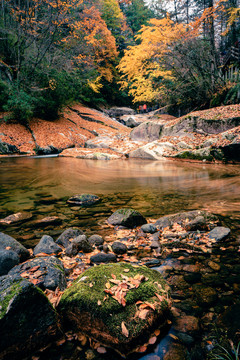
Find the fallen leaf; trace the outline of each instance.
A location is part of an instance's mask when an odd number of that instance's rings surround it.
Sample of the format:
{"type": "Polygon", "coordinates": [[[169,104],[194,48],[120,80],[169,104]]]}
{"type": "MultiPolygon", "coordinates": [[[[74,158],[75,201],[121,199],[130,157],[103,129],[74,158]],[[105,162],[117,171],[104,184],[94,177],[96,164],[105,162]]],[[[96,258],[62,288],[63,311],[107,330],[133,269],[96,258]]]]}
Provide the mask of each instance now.
{"type": "Polygon", "coordinates": [[[125,323],[123,322],[122,321],[121,326],[122,332],[124,336],[128,337],[129,336],[129,332],[127,328],[126,327],[125,323]]]}
{"type": "Polygon", "coordinates": [[[158,336],[160,335],[160,330],[158,329],[157,328],[154,332],[155,335],[158,336]]]}
{"type": "Polygon", "coordinates": [[[112,274],[111,275],[113,279],[116,279],[116,275],[112,274]]]}
{"type": "Polygon", "coordinates": [[[157,293],[155,293],[155,294],[160,301],[163,302],[161,301],[165,300],[165,298],[157,293]]]}
{"type": "Polygon", "coordinates": [[[136,350],[141,353],[142,353],[146,351],[147,349],[147,347],[145,345],[140,347],[136,350]]]}
{"type": "Polygon", "coordinates": [[[66,341],[66,339],[62,338],[64,339],[61,339],[57,341],[56,340],[56,345],[59,346],[65,343],[66,341]]]}
{"type": "Polygon", "coordinates": [[[77,336],[78,340],[80,341],[82,346],[85,346],[87,342],[87,337],[84,335],[80,333],[78,333],[77,336]]]}
{"type": "Polygon", "coordinates": [[[110,283],[108,281],[105,285],[106,289],[110,289],[111,287],[110,283]]]}
{"type": "Polygon", "coordinates": [[[154,336],[150,338],[148,343],[152,345],[157,341],[157,337],[155,336],[154,336]]]}
{"type": "Polygon", "coordinates": [[[140,319],[145,320],[147,315],[149,312],[150,311],[146,309],[142,309],[140,310],[135,314],[140,318],[140,319]]]}
{"type": "Polygon", "coordinates": [[[99,299],[97,303],[100,307],[101,304],[101,301],[99,299]]]}
{"type": "Polygon", "coordinates": [[[89,285],[90,288],[94,286],[93,285],[91,282],[89,285]]]}
{"type": "Polygon", "coordinates": [[[169,334],[169,336],[175,340],[179,340],[179,338],[173,334],[169,334]]]}
{"type": "Polygon", "coordinates": [[[131,269],[125,269],[122,271],[127,272],[131,271],[129,270],[131,269]]]}
{"type": "Polygon", "coordinates": [[[10,250],[11,248],[12,247],[8,246],[4,249],[6,250],[10,250]]]}

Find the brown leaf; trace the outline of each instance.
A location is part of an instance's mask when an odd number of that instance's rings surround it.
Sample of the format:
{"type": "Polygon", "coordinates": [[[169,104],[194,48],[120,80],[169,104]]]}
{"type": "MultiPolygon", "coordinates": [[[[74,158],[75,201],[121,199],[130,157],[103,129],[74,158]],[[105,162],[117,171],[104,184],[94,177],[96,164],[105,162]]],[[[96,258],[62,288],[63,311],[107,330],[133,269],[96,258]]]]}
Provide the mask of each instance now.
{"type": "Polygon", "coordinates": [[[106,289],[110,289],[111,287],[110,283],[108,281],[105,285],[106,289]]]}
{"type": "Polygon", "coordinates": [[[34,272],[40,268],[40,267],[41,266],[37,265],[33,267],[28,271],[33,272],[34,272]]]}
{"type": "Polygon", "coordinates": [[[149,312],[150,311],[146,309],[142,309],[140,310],[135,314],[140,318],[140,319],[145,320],[147,315],[149,312]]]}
{"type": "Polygon", "coordinates": [[[99,299],[97,303],[100,307],[101,304],[101,301],[99,299]]]}
{"type": "Polygon", "coordinates": [[[123,322],[122,321],[121,326],[122,332],[124,336],[128,337],[129,336],[129,332],[127,328],[126,327],[125,323],[123,322]]]}
{"type": "Polygon", "coordinates": [[[66,339],[62,338],[64,339],[61,339],[57,341],[56,340],[56,345],[59,346],[65,343],[66,341],[66,339]]]}
{"type": "Polygon", "coordinates": [[[24,278],[28,278],[29,277],[29,273],[26,271],[20,274],[20,276],[24,278]]]}
{"type": "Polygon", "coordinates": [[[157,337],[155,336],[154,336],[150,338],[148,343],[152,345],[157,341],[157,337]]]}
{"type": "Polygon", "coordinates": [[[107,352],[105,347],[100,346],[100,347],[97,348],[97,352],[101,354],[103,354],[107,352]]]}
{"type": "Polygon", "coordinates": [[[125,269],[122,271],[127,272],[131,271],[129,270],[131,269],[125,269]]]}
{"type": "Polygon", "coordinates": [[[155,294],[160,301],[163,302],[161,301],[165,300],[165,298],[157,293],[155,293],[155,294]]]}
{"type": "Polygon", "coordinates": [[[144,344],[144,346],[139,347],[137,351],[141,353],[145,352],[147,349],[147,348],[144,344]]]}
{"type": "Polygon", "coordinates": [[[157,328],[154,332],[155,335],[158,336],[160,335],[160,330],[158,329],[157,328]]]}
{"type": "Polygon", "coordinates": [[[91,282],[89,285],[90,288],[94,286],[93,285],[91,282]]]}
{"type": "Polygon", "coordinates": [[[116,275],[112,274],[111,275],[113,279],[116,279],[116,275]]]}
{"type": "Polygon", "coordinates": [[[4,249],[6,250],[10,250],[11,248],[12,247],[8,246],[4,249]]]}

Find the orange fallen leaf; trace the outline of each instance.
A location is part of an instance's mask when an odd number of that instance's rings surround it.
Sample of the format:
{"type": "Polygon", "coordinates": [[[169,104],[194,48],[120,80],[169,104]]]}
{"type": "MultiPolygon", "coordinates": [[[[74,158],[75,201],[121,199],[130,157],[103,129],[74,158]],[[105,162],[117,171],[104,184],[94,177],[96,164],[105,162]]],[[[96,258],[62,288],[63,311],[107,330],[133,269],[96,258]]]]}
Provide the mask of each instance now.
{"type": "Polygon", "coordinates": [[[147,349],[147,347],[145,345],[140,347],[136,350],[141,353],[142,353],[146,351],[147,349]]]}
{"type": "Polygon", "coordinates": [[[66,339],[62,338],[64,339],[61,339],[57,341],[56,340],[56,345],[59,346],[65,343],[66,341],[66,339]]]}
{"type": "Polygon", "coordinates": [[[131,269],[125,269],[122,271],[127,272],[131,271],[129,270],[131,269]]]}
{"type": "Polygon", "coordinates": [[[160,335],[160,330],[158,329],[157,328],[154,332],[155,335],[158,336],[160,335]]]}
{"type": "Polygon", "coordinates": [[[10,250],[11,248],[12,247],[8,246],[4,249],[6,250],[10,250]]]}
{"type": "Polygon", "coordinates": [[[101,304],[101,301],[99,299],[97,303],[100,307],[101,304]]]}
{"type": "Polygon", "coordinates": [[[122,332],[124,336],[128,337],[129,336],[129,332],[127,328],[126,327],[125,323],[123,322],[122,321],[121,326],[122,332]]]}
{"type": "Polygon", "coordinates": [[[100,347],[97,348],[97,352],[101,354],[103,354],[107,352],[105,347],[100,346],[100,347]]]}
{"type": "Polygon", "coordinates": [[[145,320],[147,315],[149,312],[150,311],[146,309],[142,309],[140,310],[135,314],[140,318],[140,319],[145,320]]]}
{"type": "Polygon", "coordinates": [[[157,293],[155,293],[155,294],[160,301],[163,302],[161,301],[165,300],[165,298],[157,293]]]}
{"type": "Polygon", "coordinates": [[[154,336],[150,338],[148,343],[151,345],[152,345],[157,341],[157,337],[155,336],[154,336]]]}

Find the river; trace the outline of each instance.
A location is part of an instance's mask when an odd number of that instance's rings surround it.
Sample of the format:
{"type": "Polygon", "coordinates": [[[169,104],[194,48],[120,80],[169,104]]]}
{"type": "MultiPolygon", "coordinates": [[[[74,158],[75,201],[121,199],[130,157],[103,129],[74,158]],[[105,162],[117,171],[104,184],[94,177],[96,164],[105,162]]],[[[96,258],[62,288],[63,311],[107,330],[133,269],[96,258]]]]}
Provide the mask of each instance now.
{"type": "MultiPolygon", "coordinates": [[[[33,216],[31,220],[25,223],[1,228],[0,230],[14,237],[28,247],[35,245],[43,234],[43,229],[36,226],[36,221],[48,216],[58,216],[62,223],[58,226],[50,226],[44,229],[45,233],[56,237],[66,228],[72,226],[79,226],[88,234],[97,233],[103,235],[107,234],[109,230],[102,226],[107,218],[112,212],[121,207],[131,207],[139,211],[147,218],[156,219],[160,216],[181,211],[197,209],[204,209],[219,215],[230,228],[239,233],[240,213],[240,166],[228,165],[193,163],[170,161],[116,160],[112,161],[98,161],[56,157],[52,158],[4,158],[0,159],[0,218],[21,211],[31,212],[33,216]],[[101,202],[91,208],[82,208],[68,205],[66,201],[70,196],[83,193],[92,193],[101,197],[101,202]]],[[[159,352],[160,345],[158,344],[153,353],[143,356],[142,359],[160,359],[159,352]]],[[[230,285],[223,289],[223,293],[231,289],[230,285]]],[[[58,359],[56,353],[51,359],[58,359]]],[[[235,295],[231,294],[234,303],[235,295]]],[[[206,260],[200,260],[205,264],[206,260]]]]}

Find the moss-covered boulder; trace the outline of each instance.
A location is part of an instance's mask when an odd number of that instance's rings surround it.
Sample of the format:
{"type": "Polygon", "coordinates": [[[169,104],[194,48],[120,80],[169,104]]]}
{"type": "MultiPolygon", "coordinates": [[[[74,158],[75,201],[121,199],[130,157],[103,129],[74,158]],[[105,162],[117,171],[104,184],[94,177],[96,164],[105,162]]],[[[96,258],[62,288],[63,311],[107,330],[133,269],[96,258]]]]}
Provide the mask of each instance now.
{"type": "Polygon", "coordinates": [[[147,341],[150,334],[156,328],[162,328],[166,326],[169,312],[169,288],[160,274],[156,271],[143,266],[133,266],[129,264],[121,263],[116,264],[105,264],[90,268],[76,280],[70,288],[65,291],[59,304],[58,309],[65,321],[65,326],[79,332],[82,332],[105,345],[113,348],[120,353],[125,355],[133,351],[140,345],[147,341]]]}
{"type": "Polygon", "coordinates": [[[124,226],[130,228],[132,228],[136,226],[140,226],[147,223],[146,219],[144,218],[142,214],[135,210],[130,208],[122,208],[124,209],[119,209],[112,214],[107,220],[109,224],[114,225],[119,225],[124,226]]]}
{"type": "Polygon", "coordinates": [[[56,312],[42,291],[24,279],[8,276],[2,276],[0,279],[0,359],[19,359],[37,349],[48,344],[54,338],[58,332],[58,317],[56,312]]]}

